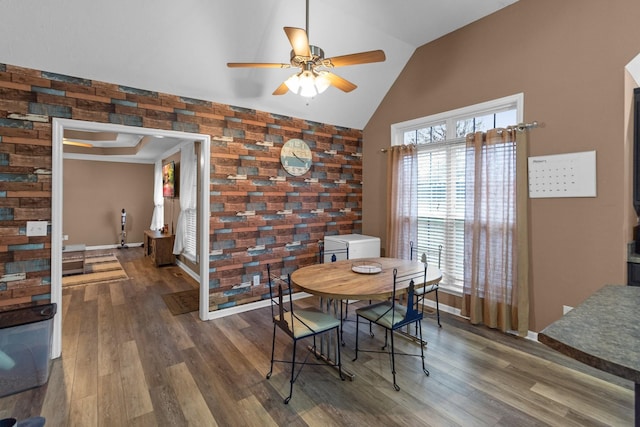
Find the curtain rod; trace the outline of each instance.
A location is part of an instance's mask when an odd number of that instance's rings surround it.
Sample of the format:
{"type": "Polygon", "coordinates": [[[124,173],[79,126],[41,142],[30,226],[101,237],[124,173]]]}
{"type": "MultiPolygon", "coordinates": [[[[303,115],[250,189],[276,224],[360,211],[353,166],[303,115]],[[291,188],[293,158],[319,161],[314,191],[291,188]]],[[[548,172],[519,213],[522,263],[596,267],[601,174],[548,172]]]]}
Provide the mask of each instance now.
{"type": "Polygon", "coordinates": [[[522,123],[512,126],[508,126],[507,129],[515,129],[519,131],[522,131],[539,127],[540,126],[541,127],[537,121],[534,121],[530,123],[522,123]]]}
{"type": "MultiPolygon", "coordinates": [[[[508,125],[506,129],[514,129],[521,132],[525,130],[534,129],[532,128],[544,127],[536,121],[532,121],[534,122],[526,123],[522,123],[515,125],[509,126],[508,125]]],[[[381,148],[379,152],[385,153],[389,150],[385,148],[381,148]]]]}

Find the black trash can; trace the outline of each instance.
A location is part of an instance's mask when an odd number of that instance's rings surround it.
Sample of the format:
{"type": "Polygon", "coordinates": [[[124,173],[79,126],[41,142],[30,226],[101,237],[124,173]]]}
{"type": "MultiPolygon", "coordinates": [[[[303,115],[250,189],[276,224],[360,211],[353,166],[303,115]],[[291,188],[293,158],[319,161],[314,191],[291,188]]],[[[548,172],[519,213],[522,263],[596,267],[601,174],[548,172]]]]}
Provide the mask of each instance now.
{"type": "Polygon", "coordinates": [[[45,384],[48,380],[49,376],[53,323],[53,319],[56,313],[56,303],[35,306],[0,312],[0,397],[12,394],[45,384]]]}

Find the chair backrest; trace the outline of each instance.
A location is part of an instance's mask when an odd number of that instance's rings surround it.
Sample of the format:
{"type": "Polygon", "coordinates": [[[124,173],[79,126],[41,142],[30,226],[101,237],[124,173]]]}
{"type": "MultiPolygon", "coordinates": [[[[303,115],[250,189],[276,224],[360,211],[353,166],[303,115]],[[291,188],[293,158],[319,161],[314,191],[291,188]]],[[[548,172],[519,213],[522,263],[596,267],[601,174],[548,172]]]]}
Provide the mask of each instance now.
{"type": "MultiPolygon", "coordinates": [[[[438,250],[438,268],[442,267],[441,266],[441,258],[443,247],[443,245],[439,245],[438,250]]],[[[410,241],[410,260],[413,260],[414,246],[414,245],[413,241],[410,241]]],[[[423,253],[421,260],[423,263],[427,263],[426,257],[426,253],[423,253]]]]}
{"type": "Polygon", "coordinates": [[[289,308],[287,309],[284,304],[283,297],[284,292],[283,285],[285,285],[287,290],[286,293],[291,294],[290,280],[285,281],[281,276],[272,275],[270,269],[270,265],[267,263],[267,270],[268,284],[271,303],[271,308],[273,321],[286,330],[290,330],[285,320],[285,313],[293,310],[293,307],[291,299],[289,299],[289,308]],[[277,295],[274,295],[274,287],[277,291],[277,295]]]}
{"type": "Polygon", "coordinates": [[[329,257],[328,261],[333,262],[337,261],[339,258],[344,259],[349,259],[349,247],[348,242],[344,242],[344,247],[334,248],[327,250],[324,245],[324,241],[320,240],[318,243],[319,249],[319,264],[323,264],[329,257]],[[344,258],[341,257],[344,256],[344,258]]]}
{"type": "Polygon", "coordinates": [[[270,265],[267,263],[267,273],[270,297],[273,322],[289,335],[295,338],[295,323],[298,322],[312,332],[313,330],[312,326],[307,323],[300,317],[294,313],[294,306],[292,297],[291,282],[290,275],[286,275],[286,280],[281,276],[272,275],[270,271],[270,265]],[[288,295],[289,299],[287,306],[285,306],[284,295],[288,295]],[[274,296],[274,288],[277,288],[278,293],[274,296]]]}
{"type": "Polygon", "coordinates": [[[414,322],[423,318],[422,310],[419,310],[417,300],[414,296],[415,288],[416,284],[421,284],[426,283],[427,265],[425,264],[423,272],[415,272],[398,276],[397,268],[393,270],[393,292],[391,302],[392,300],[392,324],[395,327],[403,326],[414,322]],[[407,303],[406,312],[403,318],[396,319],[396,314],[395,305],[398,304],[397,291],[398,286],[407,282],[409,283],[407,291],[407,303]]]}
{"type": "Polygon", "coordinates": [[[416,282],[425,283],[427,279],[427,267],[425,264],[424,272],[416,273],[411,273],[403,275],[398,275],[398,268],[393,268],[393,293],[391,299],[391,304],[387,310],[378,317],[379,320],[391,313],[391,327],[394,329],[416,322],[424,317],[422,311],[418,309],[418,303],[417,298],[414,298],[415,294],[415,288],[416,282]],[[398,285],[409,282],[407,290],[407,303],[406,310],[403,317],[398,317],[400,311],[395,309],[399,303],[397,296],[398,285]]]}

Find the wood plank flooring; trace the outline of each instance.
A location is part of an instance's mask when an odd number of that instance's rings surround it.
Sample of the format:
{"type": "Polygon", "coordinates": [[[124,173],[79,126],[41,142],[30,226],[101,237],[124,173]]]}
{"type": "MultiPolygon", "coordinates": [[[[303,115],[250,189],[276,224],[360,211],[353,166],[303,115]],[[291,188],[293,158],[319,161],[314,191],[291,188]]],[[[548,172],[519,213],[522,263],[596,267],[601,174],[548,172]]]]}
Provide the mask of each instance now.
{"type": "MultiPolygon", "coordinates": [[[[290,405],[281,402],[288,392],[288,366],[277,364],[270,380],[264,378],[269,369],[272,326],[269,307],[206,322],[199,321],[197,312],[172,316],[160,295],[192,288],[198,284],[174,266],[155,268],[137,247],[116,252],[130,279],[63,290],[63,356],[53,362],[49,382],[44,386],[0,399],[0,418],[12,416],[20,419],[40,415],[47,419],[46,426],[311,426],[633,426],[633,392],[631,383],[585,367],[536,343],[469,325],[463,320],[445,315],[440,329],[432,317],[423,322],[429,378],[422,373],[419,358],[399,357],[398,382],[402,391],[396,392],[392,387],[389,358],[385,354],[362,353],[354,363],[355,322],[345,323],[344,365],[357,376],[354,381],[340,381],[336,372],[326,367],[306,366],[298,378],[290,405]]],[[[278,333],[276,352],[282,357],[291,348],[290,339],[278,333]]],[[[360,343],[379,345],[384,337],[380,331],[372,340],[361,327],[360,343]]],[[[415,344],[397,338],[397,346],[406,351],[416,351],[415,344]]],[[[299,301],[297,305],[316,305],[314,298],[299,301]]]]}

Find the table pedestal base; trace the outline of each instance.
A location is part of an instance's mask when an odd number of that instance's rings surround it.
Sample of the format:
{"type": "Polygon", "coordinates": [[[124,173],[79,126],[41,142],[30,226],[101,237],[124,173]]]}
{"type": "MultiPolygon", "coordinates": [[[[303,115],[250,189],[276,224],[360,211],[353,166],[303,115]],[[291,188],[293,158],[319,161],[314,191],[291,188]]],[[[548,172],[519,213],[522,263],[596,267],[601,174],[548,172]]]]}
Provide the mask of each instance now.
{"type": "Polygon", "coordinates": [[[426,341],[422,339],[422,340],[418,337],[407,332],[396,330],[394,333],[399,335],[422,346],[422,347],[426,347],[427,345],[427,341],[426,341]]]}
{"type": "MultiPolygon", "coordinates": [[[[323,353],[312,347],[314,346],[309,346],[308,349],[310,351],[315,355],[317,359],[321,360],[336,370],[338,370],[338,366],[333,360],[323,353]]],[[[342,372],[343,376],[351,381],[355,380],[355,374],[351,373],[350,371],[346,370],[343,363],[342,372]]]]}

